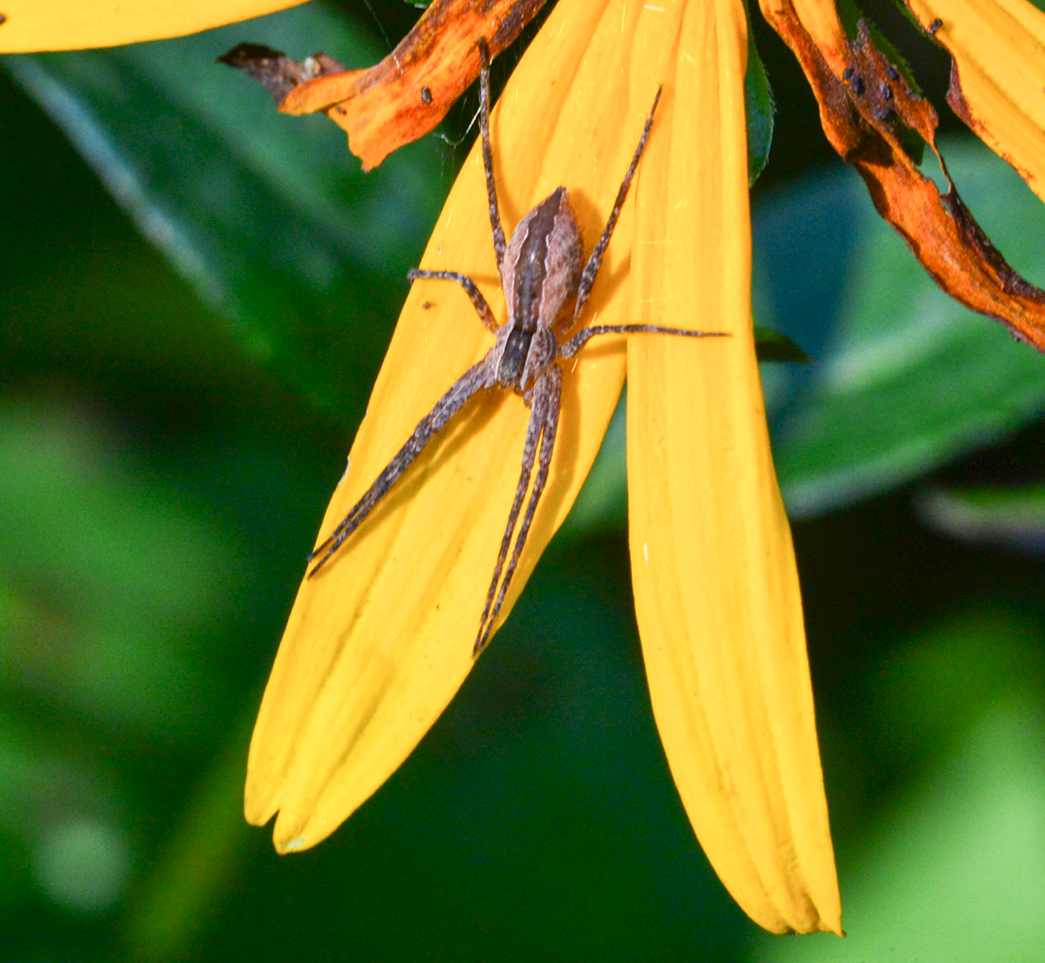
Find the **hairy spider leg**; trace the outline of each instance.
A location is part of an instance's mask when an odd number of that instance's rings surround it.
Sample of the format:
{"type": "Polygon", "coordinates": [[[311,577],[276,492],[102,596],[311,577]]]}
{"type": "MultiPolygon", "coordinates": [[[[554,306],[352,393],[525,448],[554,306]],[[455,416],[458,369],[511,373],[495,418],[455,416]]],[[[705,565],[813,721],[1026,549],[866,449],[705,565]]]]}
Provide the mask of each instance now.
{"type": "MultiPolygon", "coordinates": [[[[499,552],[472,656],[477,657],[487,645],[494,625],[510,586],[529,533],[536,509],[547,483],[561,410],[562,370],[554,363],[534,386],[530,419],[523,454],[521,473],[499,552]],[[502,582],[501,573],[517,522],[522,500],[529,487],[538,441],[540,445],[539,463],[529,502],[515,541],[515,546],[502,582]]],[[[651,325],[622,325],[618,326],[596,326],[585,329],[568,342],[559,346],[559,356],[572,358],[588,340],[597,335],[650,333],[678,335],[692,337],[713,337],[730,336],[725,332],[705,332],[651,325]]]]}
{"type": "MultiPolygon", "coordinates": [[[[646,146],[663,89],[663,84],[658,89],[635,152],[621,184],[613,207],[603,231],[584,268],[578,289],[577,299],[570,328],[575,326],[590,295],[604,255],[614,231],[642,155],[646,146]]],[[[567,342],[559,345],[559,356],[571,359],[593,336],[613,334],[666,334],[690,337],[714,337],[729,336],[724,332],[705,332],[654,325],[635,324],[631,325],[601,325],[585,328],[567,342]]]]}
{"type": "Polygon", "coordinates": [[[455,281],[464,288],[484,325],[491,332],[496,333],[499,326],[491,308],[483,295],[473,280],[460,272],[411,269],[407,272],[407,276],[410,281],[422,279],[434,279],[455,281]]]}
{"type": "MultiPolygon", "coordinates": [[[[529,487],[530,480],[544,428],[546,398],[536,388],[531,401],[531,410],[523,450],[520,475],[512,505],[509,513],[480,622],[476,644],[477,648],[484,634],[484,629],[490,616],[506,559],[510,549],[525,495],[529,487]]],[[[477,649],[473,649],[473,655],[477,654],[477,649]]]]}
{"type": "Polygon", "coordinates": [[[444,427],[478,391],[487,384],[492,366],[489,355],[466,371],[439,400],[433,408],[419,423],[410,437],[369,488],[327,539],[308,556],[309,562],[321,555],[318,562],[307,574],[310,579],[331,558],[343,542],[354,532],[425,448],[432,437],[444,427]]]}
{"type": "Polygon", "coordinates": [[[659,85],[657,92],[635,152],[621,184],[613,207],[603,231],[583,270],[578,290],[571,328],[575,325],[590,295],[606,249],[613,233],[650,134],[654,118],[663,90],[663,85],[659,85]]]}
{"type": "Polygon", "coordinates": [[[562,370],[553,363],[534,385],[531,414],[519,483],[484,610],[476,642],[473,649],[473,658],[477,658],[488,643],[494,625],[510,586],[529,533],[536,509],[548,479],[561,408],[562,370]],[[539,460],[530,498],[517,535],[509,564],[497,592],[502,567],[516,522],[522,498],[528,487],[536,452],[537,439],[539,435],[540,445],[539,460]]]}
{"type": "Polygon", "coordinates": [[[603,325],[591,326],[582,330],[570,340],[560,345],[559,353],[562,358],[571,358],[593,337],[600,335],[646,334],[664,334],[698,338],[711,337],[729,337],[729,332],[712,332],[692,330],[644,324],[629,324],[625,325],[603,325]]]}
{"type": "Polygon", "coordinates": [[[505,234],[500,220],[498,200],[494,178],[493,158],[490,135],[490,52],[486,39],[481,37],[478,44],[481,64],[480,79],[480,130],[490,218],[498,273],[504,291],[504,261],[506,250],[505,234]]]}

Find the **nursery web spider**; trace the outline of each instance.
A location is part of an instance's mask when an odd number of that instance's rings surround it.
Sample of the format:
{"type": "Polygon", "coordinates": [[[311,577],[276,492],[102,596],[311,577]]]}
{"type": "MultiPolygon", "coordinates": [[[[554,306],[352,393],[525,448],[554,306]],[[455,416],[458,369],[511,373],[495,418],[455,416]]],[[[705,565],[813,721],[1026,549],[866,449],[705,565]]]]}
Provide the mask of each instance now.
{"type": "Polygon", "coordinates": [[[308,577],[314,576],[364,520],[432,439],[480,389],[510,389],[522,395],[531,412],[522,455],[521,473],[494,568],[473,651],[473,658],[485,648],[517,567],[539,501],[547,482],[560,414],[562,378],[559,358],[571,358],[593,337],[606,334],[667,334],[691,337],[722,336],[721,332],[702,332],[642,324],[589,326],[567,340],[558,340],[574,328],[586,304],[651,130],[663,88],[659,89],[601,237],[585,265],[579,226],[565,187],[559,187],[524,216],[506,243],[500,217],[494,176],[489,124],[490,102],[489,74],[490,56],[486,40],[480,40],[480,129],[491,225],[498,272],[508,309],[508,323],[498,326],[490,306],[472,279],[458,272],[410,269],[408,279],[452,280],[464,288],[484,325],[496,336],[493,348],[450,387],[331,535],[309,557],[310,562],[318,558],[308,577]],[[521,525],[518,518],[536,465],[536,473],[521,525]]]}

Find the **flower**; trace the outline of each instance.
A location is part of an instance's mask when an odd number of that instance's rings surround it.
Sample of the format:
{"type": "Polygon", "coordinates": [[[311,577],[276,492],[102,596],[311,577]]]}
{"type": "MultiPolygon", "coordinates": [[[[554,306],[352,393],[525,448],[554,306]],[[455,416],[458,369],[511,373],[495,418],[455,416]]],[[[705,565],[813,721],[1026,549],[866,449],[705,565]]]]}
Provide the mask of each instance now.
{"type": "MultiPolygon", "coordinates": [[[[754,350],[750,305],[750,230],[744,97],[746,18],[740,2],[665,2],[654,9],[617,0],[571,0],[559,4],[517,67],[492,117],[496,177],[508,226],[561,183],[571,188],[590,249],[607,215],[659,84],[666,87],[650,141],[587,311],[601,323],[644,322],[731,332],[729,340],[681,345],[656,337],[590,345],[566,371],[563,419],[551,476],[501,621],[584,481],[628,374],[631,547],[639,623],[657,722],[686,808],[717,872],[750,916],[772,931],[840,929],[840,911],[816,739],[797,578],[789,532],[773,471],[754,350]]],[[[427,451],[327,569],[302,584],[269,682],[252,743],[247,788],[247,818],[263,824],[278,811],[274,840],[281,851],[312,846],[331,832],[400,765],[452,698],[472,666],[471,646],[515,487],[527,413],[521,397],[489,396],[448,429],[442,444],[427,451]]],[[[336,492],[321,529],[324,537],[346,513],[445,389],[491,345],[462,291],[434,283],[414,283],[351,453],[351,472],[336,492]]],[[[504,321],[478,150],[464,163],[420,266],[461,271],[475,278],[504,321]]]]}
{"type": "MultiPolygon", "coordinates": [[[[604,323],[643,322],[730,332],[730,339],[681,344],[658,336],[590,344],[567,370],[563,418],[551,478],[499,622],[503,621],[585,479],[627,374],[630,544],[638,621],[656,720],[676,783],[698,837],[725,885],[752,918],[771,931],[841,930],[839,899],[820,768],[793,546],[772,466],[751,329],[750,250],[743,83],[747,50],[746,15],[740,0],[665,0],[643,5],[617,0],[561,0],[512,77],[492,116],[501,213],[509,226],[560,183],[571,189],[589,246],[601,228],[658,84],[666,90],[640,171],[607,255],[586,316],[604,323]]],[[[490,396],[448,428],[320,576],[302,583],[267,689],[251,747],[246,797],[247,818],[260,825],[277,813],[274,841],[282,851],[312,846],[331,833],[400,765],[448,703],[472,665],[471,644],[517,476],[527,412],[521,398],[490,396]]],[[[874,200],[945,289],[1040,345],[1044,299],[1000,260],[955,195],[934,193],[901,148],[897,118],[933,143],[936,115],[893,75],[866,32],[850,42],[830,0],[762,0],[762,12],[797,54],[817,94],[827,135],[868,181],[874,200]],[[887,76],[893,116],[867,97],[858,70],[887,76]]],[[[951,105],[1040,192],[1045,154],[1040,78],[1045,16],[1019,0],[910,0],[914,16],[955,55],[951,105]]],[[[339,521],[442,392],[489,347],[489,335],[478,322],[461,326],[470,306],[457,288],[413,285],[352,452],[351,470],[334,495],[320,538],[339,521]]],[[[58,0],[7,0],[0,47],[9,50],[97,45],[184,32],[291,4],[274,2],[142,3],[120,19],[98,15],[105,2],[79,4],[75,23],[58,0]]],[[[455,184],[421,265],[469,273],[504,320],[489,231],[481,161],[476,148],[455,184]]]]}

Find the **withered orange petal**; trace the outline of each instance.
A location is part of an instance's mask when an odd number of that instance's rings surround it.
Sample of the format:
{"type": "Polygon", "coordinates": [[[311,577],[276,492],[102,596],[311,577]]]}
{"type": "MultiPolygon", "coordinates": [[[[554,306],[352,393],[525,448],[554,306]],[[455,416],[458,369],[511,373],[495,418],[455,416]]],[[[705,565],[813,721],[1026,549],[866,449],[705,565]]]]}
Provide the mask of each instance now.
{"type": "Polygon", "coordinates": [[[818,749],[797,572],[790,535],[773,468],[753,341],[750,296],[751,252],[744,97],[746,22],[741,0],[661,1],[670,30],[663,34],[652,21],[640,22],[633,72],[660,70],[667,87],[664,117],[638,186],[630,300],[633,321],[731,332],[728,339],[683,342],[664,337],[632,337],[628,347],[628,457],[630,545],[638,621],[656,721],[685,809],[714,868],[744,911],[771,932],[841,931],[840,906],[818,749]]]}
{"type": "Polygon", "coordinates": [[[905,81],[876,47],[865,24],[861,24],[858,37],[845,43],[843,54],[844,69],[839,73],[835,50],[822,51],[798,15],[799,5],[791,0],[764,0],[763,9],[773,26],[796,55],[817,98],[824,132],[841,157],[854,166],[866,183],[877,210],[895,228],[942,290],[972,309],[1006,325],[1015,335],[1045,352],[1045,294],[1021,277],[1004,259],[963,204],[953,185],[942,195],[931,178],[921,172],[901,141],[901,124],[920,135],[935,152],[937,116],[931,104],[908,89],[905,81]]]}
{"type": "MultiPolygon", "coordinates": [[[[480,397],[423,457],[325,569],[301,585],[262,705],[250,751],[245,809],[250,822],[263,823],[279,810],[274,836],[280,851],[312,846],[334,830],[401,764],[451,699],[472,665],[472,646],[519,472],[527,410],[518,395],[480,397]]],[[[517,68],[492,116],[496,177],[507,227],[560,184],[569,187],[590,251],[609,212],[656,91],[654,79],[629,98],[632,35],[624,29],[624,3],[576,0],[559,4],[517,68]]],[[[454,284],[430,281],[414,283],[352,450],[351,472],[335,493],[321,530],[321,540],[339,522],[437,399],[492,343],[463,292],[454,284]]],[[[564,369],[563,417],[550,482],[538,513],[502,619],[579,490],[601,441],[624,380],[623,344],[594,341],[564,369]]],[[[460,270],[473,276],[503,320],[504,302],[498,290],[480,154],[475,149],[457,179],[422,261],[423,268],[460,270]]],[[[585,315],[606,324],[623,321],[631,250],[631,203],[627,205],[585,315]]]]}
{"type": "Polygon", "coordinates": [[[372,68],[317,79],[303,83],[290,92],[280,106],[281,111],[294,114],[323,110],[348,133],[350,150],[361,158],[365,170],[375,168],[389,153],[431,131],[479,74],[478,39],[485,36],[494,57],[512,42],[543,5],[546,0],[493,0],[479,5],[470,0],[435,0],[395,50],[372,68]]]}
{"type": "Polygon", "coordinates": [[[74,0],[3,0],[0,9],[5,21],[0,25],[0,53],[19,53],[52,50],[69,50],[111,46],[142,41],[175,37],[267,14],[299,4],[304,0],[143,0],[74,0]]]}

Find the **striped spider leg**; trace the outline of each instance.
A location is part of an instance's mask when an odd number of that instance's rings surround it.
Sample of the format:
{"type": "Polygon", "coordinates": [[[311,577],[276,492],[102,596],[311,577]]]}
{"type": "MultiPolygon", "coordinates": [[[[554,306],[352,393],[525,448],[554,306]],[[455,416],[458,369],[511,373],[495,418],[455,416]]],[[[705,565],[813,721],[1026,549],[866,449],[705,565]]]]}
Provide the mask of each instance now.
{"type": "Polygon", "coordinates": [[[491,227],[498,271],[508,310],[508,321],[499,327],[490,306],[472,279],[458,272],[410,269],[408,279],[450,280],[462,285],[483,324],[495,335],[494,344],[484,358],[469,369],[444,394],[358,502],[308,560],[315,561],[310,577],[326,564],[421,453],[429,442],[479,390],[515,390],[531,409],[523,450],[521,472],[494,568],[473,651],[475,657],[485,648],[510,586],[549,474],[560,415],[563,373],[558,360],[572,358],[593,336],[647,333],[699,337],[723,336],[722,332],[704,332],[642,324],[589,326],[568,340],[558,340],[576,326],[587,301],[651,131],[662,88],[658,92],[602,234],[585,264],[579,226],[565,187],[558,188],[523,217],[507,242],[501,223],[494,176],[490,129],[489,49],[485,40],[480,40],[480,127],[491,227]],[[523,512],[527,490],[531,494],[523,512]]]}

